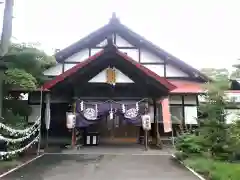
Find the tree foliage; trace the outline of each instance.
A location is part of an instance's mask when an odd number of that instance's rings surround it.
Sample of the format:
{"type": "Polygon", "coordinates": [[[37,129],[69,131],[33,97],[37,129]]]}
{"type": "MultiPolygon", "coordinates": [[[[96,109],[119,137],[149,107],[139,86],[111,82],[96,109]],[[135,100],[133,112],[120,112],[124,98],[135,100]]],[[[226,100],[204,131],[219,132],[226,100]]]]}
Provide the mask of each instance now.
{"type": "Polygon", "coordinates": [[[201,69],[201,72],[214,80],[219,81],[225,81],[229,79],[236,79],[240,78],[240,69],[236,69],[230,72],[228,69],[224,68],[216,69],[218,68],[205,68],[201,69]]]}
{"type": "Polygon", "coordinates": [[[2,59],[7,63],[8,68],[6,72],[5,82],[11,89],[12,87],[17,88],[29,90],[33,90],[35,89],[44,82],[44,78],[43,71],[48,68],[54,65],[55,64],[55,60],[52,56],[48,56],[47,54],[42,51],[35,48],[25,47],[27,46],[14,44],[9,48],[9,50],[8,54],[2,59]]]}
{"type": "Polygon", "coordinates": [[[4,97],[8,101],[4,101],[3,114],[6,119],[9,123],[14,115],[27,116],[31,113],[31,111],[28,104],[16,101],[21,98],[21,91],[13,93],[12,91],[9,95],[9,90],[16,89],[23,90],[30,90],[28,91],[34,90],[40,86],[44,82],[44,78],[43,71],[55,64],[55,60],[54,57],[48,55],[42,51],[38,49],[33,46],[26,46],[26,44],[11,44],[13,45],[9,48],[9,52],[3,58],[7,65],[7,70],[5,71],[4,84],[4,97]]]}
{"type": "Polygon", "coordinates": [[[235,154],[239,152],[240,144],[240,125],[239,120],[230,125],[226,123],[227,112],[226,109],[231,105],[232,107],[233,103],[225,95],[224,91],[228,88],[228,81],[222,81],[211,83],[206,85],[206,92],[204,96],[205,102],[200,104],[199,111],[204,115],[200,121],[200,125],[198,129],[196,135],[188,132],[183,134],[177,139],[176,144],[177,148],[185,153],[190,154],[198,153],[201,154],[206,154],[211,157],[219,159],[230,160],[235,154]]]}

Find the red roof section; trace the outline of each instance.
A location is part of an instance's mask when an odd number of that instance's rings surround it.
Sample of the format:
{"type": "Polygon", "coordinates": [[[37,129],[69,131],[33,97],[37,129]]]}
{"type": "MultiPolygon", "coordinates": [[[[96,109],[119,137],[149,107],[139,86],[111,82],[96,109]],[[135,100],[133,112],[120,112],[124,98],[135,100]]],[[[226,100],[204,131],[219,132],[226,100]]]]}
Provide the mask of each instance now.
{"type": "Polygon", "coordinates": [[[200,93],[204,93],[204,88],[202,87],[204,83],[193,82],[189,81],[179,80],[168,80],[173,84],[177,87],[177,88],[171,91],[171,93],[196,93],[196,94],[200,93]]]}
{"type": "MultiPolygon", "coordinates": [[[[66,78],[70,76],[88,64],[96,59],[100,56],[104,54],[104,50],[101,51],[92,56],[80,63],[69,69],[63,73],[57,76],[53,79],[47,82],[43,85],[43,90],[49,89],[56,85],[58,83],[62,81],[66,78]]],[[[171,91],[177,87],[171,83],[166,79],[162,77],[161,77],[155,73],[134,60],[126,54],[122,52],[121,52],[116,49],[116,54],[117,54],[123,58],[125,60],[133,64],[137,68],[143,72],[147,75],[153,78],[159,82],[161,84],[171,91]]]]}

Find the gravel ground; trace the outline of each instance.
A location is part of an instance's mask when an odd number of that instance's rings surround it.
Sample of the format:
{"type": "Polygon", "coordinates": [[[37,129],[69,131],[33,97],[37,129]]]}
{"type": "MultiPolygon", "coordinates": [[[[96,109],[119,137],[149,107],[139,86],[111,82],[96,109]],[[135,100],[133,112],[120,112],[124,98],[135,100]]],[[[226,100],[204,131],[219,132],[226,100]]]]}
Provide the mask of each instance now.
{"type": "Polygon", "coordinates": [[[199,179],[179,164],[172,160],[171,156],[163,155],[103,155],[91,154],[87,155],[73,154],[69,155],[65,154],[47,154],[25,166],[9,174],[0,180],[68,180],[121,180],[161,180],[196,180],[199,179]]]}

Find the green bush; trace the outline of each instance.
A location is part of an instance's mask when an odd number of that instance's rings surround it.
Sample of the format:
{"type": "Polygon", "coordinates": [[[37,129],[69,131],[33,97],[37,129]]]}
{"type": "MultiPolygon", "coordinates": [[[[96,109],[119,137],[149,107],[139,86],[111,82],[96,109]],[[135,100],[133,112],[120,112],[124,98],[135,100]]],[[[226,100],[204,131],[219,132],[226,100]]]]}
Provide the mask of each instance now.
{"type": "Polygon", "coordinates": [[[201,140],[200,142],[199,136],[192,134],[187,133],[183,134],[176,138],[176,149],[179,151],[181,151],[188,154],[192,154],[201,153],[203,149],[202,145],[201,144],[201,140]]]}

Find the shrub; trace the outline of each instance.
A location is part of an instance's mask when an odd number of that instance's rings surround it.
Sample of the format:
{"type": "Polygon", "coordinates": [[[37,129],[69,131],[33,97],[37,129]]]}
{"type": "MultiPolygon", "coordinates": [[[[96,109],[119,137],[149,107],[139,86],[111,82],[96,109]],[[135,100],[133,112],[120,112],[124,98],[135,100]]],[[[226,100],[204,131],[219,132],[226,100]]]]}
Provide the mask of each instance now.
{"type": "Polygon", "coordinates": [[[183,152],[188,154],[192,154],[201,153],[203,149],[202,145],[201,147],[201,143],[199,137],[199,136],[194,135],[194,134],[185,133],[183,134],[178,137],[177,136],[176,143],[176,149],[183,152]]]}

